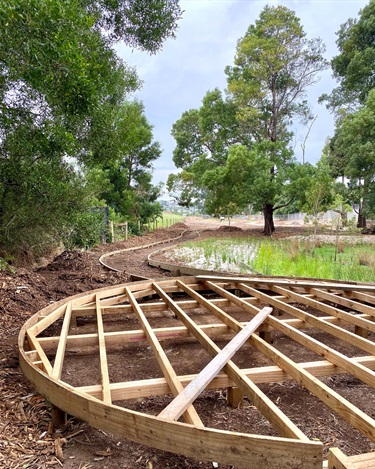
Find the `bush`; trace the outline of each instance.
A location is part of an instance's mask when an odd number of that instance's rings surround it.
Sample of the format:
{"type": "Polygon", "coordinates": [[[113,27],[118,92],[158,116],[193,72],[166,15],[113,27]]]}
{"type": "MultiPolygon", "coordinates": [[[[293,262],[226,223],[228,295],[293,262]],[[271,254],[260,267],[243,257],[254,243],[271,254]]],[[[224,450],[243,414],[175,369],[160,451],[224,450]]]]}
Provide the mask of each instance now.
{"type": "Polygon", "coordinates": [[[83,248],[92,247],[100,243],[104,240],[107,241],[109,237],[108,227],[105,218],[102,213],[94,211],[77,214],[63,240],[65,247],[69,249],[78,248],[83,248]]]}

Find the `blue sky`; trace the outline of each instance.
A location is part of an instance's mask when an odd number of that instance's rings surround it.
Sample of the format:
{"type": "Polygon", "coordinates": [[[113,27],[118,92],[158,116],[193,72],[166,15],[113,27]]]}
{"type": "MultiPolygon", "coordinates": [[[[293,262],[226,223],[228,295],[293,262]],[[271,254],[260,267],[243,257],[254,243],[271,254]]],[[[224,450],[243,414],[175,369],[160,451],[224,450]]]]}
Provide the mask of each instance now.
{"type": "MultiPolygon", "coordinates": [[[[154,56],[118,44],[117,48],[118,54],[130,65],[136,67],[138,75],[143,82],[142,88],[135,96],[144,102],[147,119],[154,127],[154,136],[162,146],[163,154],[154,164],[153,183],[166,182],[169,173],[177,172],[171,157],[176,143],[170,134],[173,123],[180,118],[184,111],[200,107],[203,98],[207,91],[217,87],[224,91],[226,84],[225,67],[233,64],[238,39],[243,37],[249,25],[253,24],[266,4],[273,5],[282,4],[295,11],[300,19],[308,38],[321,37],[327,48],[325,56],[328,60],[337,54],[336,41],[336,32],[347,19],[357,17],[359,12],[369,2],[360,0],[285,0],[281,1],[227,0],[184,0],[180,2],[184,14],[180,21],[176,39],[166,41],[162,50],[154,56]]],[[[333,117],[323,106],[317,103],[318,97],[323,93],[329,93],[335,85],[330,69],[322,74],[320,82],[308,90],[308,99],[317,118],[311,130],[306,146],[306,160],[315,163],[319,158],[327,137],[333,134],[333,117]]],[[[301,144],[308,130],[295,127],[295,150],[297,159],[301,159],[301,144]]]]}

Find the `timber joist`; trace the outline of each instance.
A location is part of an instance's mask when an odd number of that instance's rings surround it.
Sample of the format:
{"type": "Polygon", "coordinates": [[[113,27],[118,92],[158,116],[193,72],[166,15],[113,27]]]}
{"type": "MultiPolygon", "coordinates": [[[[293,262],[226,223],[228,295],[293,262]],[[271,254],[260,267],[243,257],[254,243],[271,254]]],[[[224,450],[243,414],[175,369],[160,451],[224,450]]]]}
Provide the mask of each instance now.
{"type": "Polygon", "coordinates": [[[218,276],[196,276],[154,281],[150,280],[104,288],[71,297],[49,306],[37,313],[26,322],[19,335],[20,362],[26,376],[38,391],[62,411],[86,421],[93,426],[143,444],[202,460],[215,461],[249,469],[290,467],[311,469],[375,467],[375,454],[347,456],[335,447],[330,451],[328,461],[323,461],[323,443],[317,439],[310,439],[291,417],[261,390],[264,383],[296,382],[315,396],[318,404],[324,405],[362,434],[371,446],[375,441],[375,419],[327,385],[327,377],[344,374],[354,377],[367,387],[369,399],[375,399],[375,284],[349,284],[338,282],[218,276]],[[222,397],[224,389],[229,405],[238,406],[245,399],[266,419],[273,430],[266,434],[248,433],[210,427],[199,403],[205,401],[205,392],[212,390],[222,397]],[[174,352],[182,344],[192,351],[183,364],[183,372],[174,352]],[[302,361],[281,344],[287,342],[312,359],[302,361]],[[158,404],[149,411],[136,403],[144,399],[157,399],[158,404]]]}

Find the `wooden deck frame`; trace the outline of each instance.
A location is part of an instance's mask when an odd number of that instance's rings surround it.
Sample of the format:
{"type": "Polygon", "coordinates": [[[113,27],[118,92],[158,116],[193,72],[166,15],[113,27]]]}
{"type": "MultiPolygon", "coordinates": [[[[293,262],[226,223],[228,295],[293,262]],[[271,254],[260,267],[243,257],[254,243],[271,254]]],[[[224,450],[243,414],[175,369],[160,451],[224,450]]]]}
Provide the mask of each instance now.
{"type": "Polygon", "coordinates": [[[375,421],[320,381],[318,377],[341,373],[351,374],[375,389],[375,345],[374,341],[375,285],[338,282],[236,277],[199,276],[157,281],[146,281],[100,289],[63,300],[42,310],[26,322],[19,335],[20,363],[26,376],[40,393],[59,408],[88,422],[93,426],[150,446],[183,454],[200,459],[215,461],[251,469],[289,467],[303,467],[307,469],[333,468],[339,461],[343,469],[375,466],[375,454],[348,456],[332,448],[329,460],[323,466],[321,442],[309,440],[258,388],[256,384],[294,379],[308,389],[335,412],[345,418],[369,440],[375,441],[375,421]],[[116,401],[167,394],[178,396],[198,375],[178,376],[164,351],[160,340],[182,341],[194,337],[213,357],[221,351],[211,338],[232,337],[264,306],[274,307],[292,316],[287,319],[269,316],[247,342],[274,362],[271,366],[240,369],[230,361],[208,385],[206,389],[224,389],[238,386],[274,426],[280,437],[270,437],[207,429],[192,405],[185,411],[186,423],[167,418],[143,414],[115,405],[116,401]],[[145,341],[151,346],[165,378],[110,383],[108,371],[108,359],[112,348],[145,341]],[[71,350],[83,350],[87,347],[96,347],[100,357],[98,375],[101,381],[89,386],[73,387],[64,381],[65,356],[71,350]],[[276,331],[321,356],[317,361],[298,364],[258,336],[261,331],[276,331]],[[309,336],[309,330],[327,332],[343,342],[358,348],[358,355],[350,358],[309,336]],[[139,320],[139,328],[107,332],[105,326],[108,317],[113,322],[124,313],[139,320]],[[151,327],[148,316],[154,319],[165,310],[171,310],[176,316],[170,327],[151,327]],[[79,316],[97,324],[96,332],[80,333],[80,326],[72,328],[79,316]],[[201,308],[209,316],[218,318],[202,324],[195,323],[188,311],[201,308]],[[48,327],[62,319],[60,336],[48,335],[48,327]],[[231,314],[233,307],[240,308],[247,317],[246,321],[236,321],[231,314]],[[300,309],[297,304],[304,304],[320,312],[318,316],[300,309]],[[236,297],[234,290],[243,294],[236,297]]]}

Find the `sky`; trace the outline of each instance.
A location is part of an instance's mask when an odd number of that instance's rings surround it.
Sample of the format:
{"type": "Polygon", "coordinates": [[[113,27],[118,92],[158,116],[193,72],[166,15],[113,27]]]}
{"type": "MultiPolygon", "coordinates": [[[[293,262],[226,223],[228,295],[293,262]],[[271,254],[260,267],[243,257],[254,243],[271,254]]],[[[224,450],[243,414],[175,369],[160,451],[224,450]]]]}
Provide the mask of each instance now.
{"type": "MultiPolygon", "coordinates": [[[[370,2],[359,0],[270,0],[266,1],[246,0],[182,0],[180,4],[184,12],[174,39],[168,39],[164,44],[163,49],[154,55],[131,49],[121,44],[117,45],[117,52],[126,63],[136,68],[138,76],[143,82],[142,88],[133,96],[144,102],[146,118],[153,125],[154,139],[159,141],[163,150],[162,156],[154,162],[153,183],[166,182],[169,174],[180,171],[174,166],[172,159],[175,142],[171,134],[172,125],[179,119],[184,111],[199,108],[207,91],[217,88],[224,91],[226,87],[225,67],[234,63],[237,41],[244,36],[249,26],[255,22],[264,6],[281,4],[294,11],[300,19],[308,39],[321,37],[326,46],[325,58],[329,60],[338,53],[336,45],[336,33],[342,24],[350,18],[357,18],[360,10],[370,2]]],[[[313,112],[317,117],[306,142],[305,159],[314,164],[319,159],[327,137],[332,136],[334,128],[333,116],[317,101],[321,94],[330,92],[336,85],[330,69],[322,73],[320,81],[308,90],[307,96],[313,112]]],[[[296,123],[294,145],[296,158],[301,162],[302,156],[301,145],[307,133],[307,128],[298,127],[296,123]]]]}

